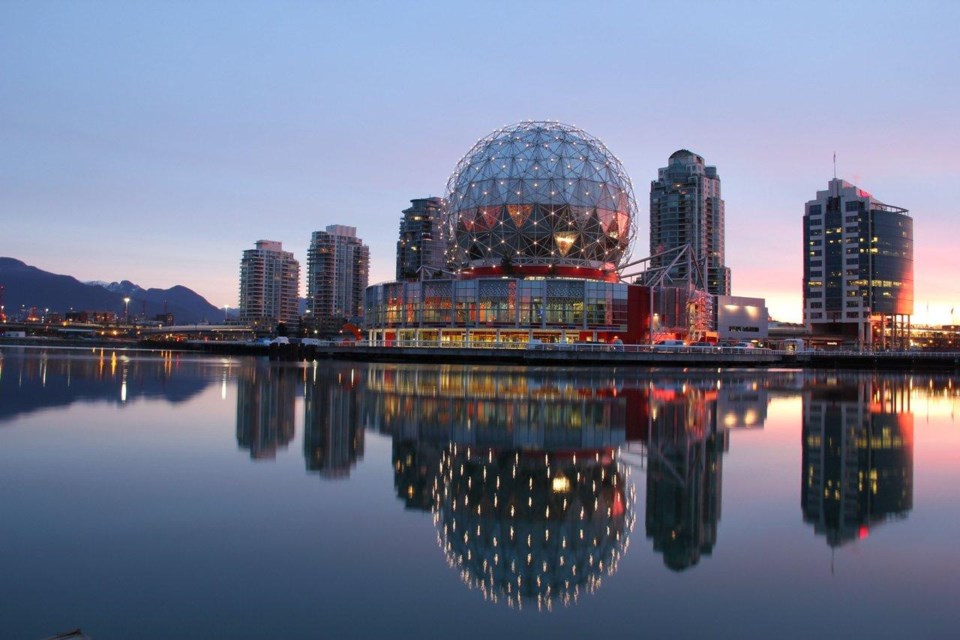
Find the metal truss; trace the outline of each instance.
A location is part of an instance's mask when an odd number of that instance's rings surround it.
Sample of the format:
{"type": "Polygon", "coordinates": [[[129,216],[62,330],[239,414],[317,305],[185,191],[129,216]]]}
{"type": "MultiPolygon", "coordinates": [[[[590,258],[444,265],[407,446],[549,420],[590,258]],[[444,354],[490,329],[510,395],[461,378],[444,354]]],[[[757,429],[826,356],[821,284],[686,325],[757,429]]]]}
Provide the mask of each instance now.
{"type": "Polygon", "coordinates": [[[697,258],[694,246],[690,243],[623,265],[624,270],[630,267],[641,265],[647,265],[636,273],[622,275],[622,279],[636,278],[636,282],[645,286],[658,287],[670,286],[675,287],[686,287],[698,290],[706,290],[706,283],[703,271],[697,258]],[[676,280],[670,275],[676,266],[686,263],[686,271],[687,277],[681,281],[676,280]],[[653,260],[661,258],[661,266],[652,268],[653,260]]]}

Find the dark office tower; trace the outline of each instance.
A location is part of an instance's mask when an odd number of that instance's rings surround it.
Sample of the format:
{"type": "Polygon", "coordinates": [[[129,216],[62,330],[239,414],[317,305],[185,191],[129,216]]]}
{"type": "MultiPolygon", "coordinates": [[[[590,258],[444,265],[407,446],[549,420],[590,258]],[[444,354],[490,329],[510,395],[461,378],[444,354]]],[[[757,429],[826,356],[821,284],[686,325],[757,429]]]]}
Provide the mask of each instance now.
{"type": "Polygon", "coordinates": [[[294,436],[294,415],[297,381],[297,370],[262,364],[241,367],[238,377],[236,435],[238,446],[249,451],[252,459],[275,459],[278,448],[285,448],[294,436]]]}
{"type": "Polygon", "coordinates": [[[239,317],[241,322],[255,327],[271,330],[279,323],[296,324],[298,319],[300,265],[291,252],[283,251],[281,242],[261,240],[256,242],[255,249],[244,250],[240,268],[239,317]]]}
{"type": "Polygon", "coordinates": [[[826,536],[828,545],[835,547],[866,536],[871,528],[886,521],[905,518],[912,508],[913,454],[913,417],[910,407],[910,380],[885,380],[881,378],[816,385],[806,391],[803,397],[802,470],[801,503],[804,521],[814,525],[816,534],[826,536]]]}
{"type": "Polygon", "coordinates": [[[437,197],[410,200],[412,206],[402,212],[397,250],[396,277],[398,281],[419,279],[432,277],[441,273],[445,267],[445,247],[442,242],[441,229],[442,199],[437,197]]]}
{"type": "MultiPolygon", "coordinates": [[[[659,169],[658,180],[651,182],[650,203],[650,241],[651,269],[667,267],[674,255],[660,256],[662,253],[691,245],[695,253],[707,291],[715,295],[731,295],[731,273],[725,265],[724,202],[721,198],[721,183],[715,167],[705,165],[702,157],[684,149],[670,155],[667,167],[659,169]]],[[[697,280],[684,260],[668,273],[670,279],[679,284],[697,280]]]]}
{"type": "Polygon", "coordinates": [[[905,348],[908,344],[911,316],[913,312],[913,222],[906,209],[884,204],[865,191],[843,180],[832,179],[826,191],[818,191],[816,199],[807,202],[803,222],[804,244],[804,321],[814,335],[833,336],[857,342],[862,346],[905,348]]]}
{"type": "Polygon", "coordinates": [[[722,484],[722,457],[728,448],[728,432],[716,426],[716,402],[696,389],[685,394],[663,399],[652,398],[651,418],[648,451],[646,522],[647,537],[653,540],[654,550],[663,554],[664,565],[675,571],[683,571],[697,564],[702,555],[710,555],[716,542],[721,508],[722,484]]]}
{"type": "Polygon", "coordinates": [[[305,411],[304,432],[304,453],[307,470],[319,472],[322,477],[330,479],[346,478],[357,461],[363,457],[364,445],[364,428],[361,422],[361,411],[358,387],[361,383],[360,370],[349,367],[324,367],[308,369],[305,383],[304,402],[305,411]]]}
{"type": "Polygon", "coordinates": [[[325,231],[313,232],[308,253],[307,310],[310,323],[324,332],[339,331],[345,321],[358,323],[363,314],[363,297],[368,284],[369,264],[369,249],[356,235],[356,228],[342,225],[330,225],[325,231]]]}

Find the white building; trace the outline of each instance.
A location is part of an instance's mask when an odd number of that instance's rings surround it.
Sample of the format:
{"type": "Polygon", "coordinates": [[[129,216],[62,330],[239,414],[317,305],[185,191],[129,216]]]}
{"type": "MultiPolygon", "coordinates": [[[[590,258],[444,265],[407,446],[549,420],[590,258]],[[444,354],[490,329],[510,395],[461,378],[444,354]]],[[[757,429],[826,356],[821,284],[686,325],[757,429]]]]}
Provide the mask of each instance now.
{"type": "Polygon", "coordinates": [[[717,296],[715,303],[716,327],[719,340],[724,341],[742,340],[743,341],[766,340],[768,336],[768,311],[763,298],[754,298],[735,296],[722,296],[717,296]]]}
{"type": "Polygon", "coordinates": [[[310,323],[320,330],[326,332],[338,331],[345,321],[358,322],[363,314],[364,293],[368,284],[369,270],[369,249],[356,235],[356,228],[342,225],[329,225],[325,231],[313,232],[308,252],[307,309],[310,323]]]}
{"type": "Polygon", "coordinates": [[[255,242],[256,248],[244,251],[240,268],[240,303],[239,318],[241,322],[257,328],[273,330],[278,323],[296,325],[298,321],[298,308],[300,265],[291,252],[283,251],[281,242],[265,240],[255,242]]]}

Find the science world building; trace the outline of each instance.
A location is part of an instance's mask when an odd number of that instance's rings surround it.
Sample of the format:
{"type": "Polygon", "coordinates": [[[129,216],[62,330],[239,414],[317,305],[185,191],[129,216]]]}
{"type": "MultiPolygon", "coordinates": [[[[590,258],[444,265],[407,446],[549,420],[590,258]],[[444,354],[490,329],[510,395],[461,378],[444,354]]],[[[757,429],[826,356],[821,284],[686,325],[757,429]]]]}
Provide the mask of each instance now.
{"type": "Polygon", "coordinates": [[[608,342],[641,343],[679,335],[668,329],[679,328],[687,339],[696,332],[690,317],[707,318],[710,311],[698,302],[708,299],[684,288],[657,289],[628,283],[620,276],[629,263],[637,225],[637,207],[631,181],[619,160],[596,138],[578,128],[557,122],[530,121],[504,127],[479,140],[458,163],[447,183],[441,228],[447,258],[444,277],[374,285],[366,289],[364,329],[372,344],[415,344],[457,342],[608,342]]]}
{"type": "Polygon", "coordinates": [[[565,342],[609,339],[628,332],[631,298],[628,285],[619,281],[619,268],[628,259],[635,234],[637,209],[631,182],[618,159],[597,139],[575,127],[555,122],[525,122],[500,129],[479,140],[458,163],[447,184],[442,227],[447,253],[448,276],[442,279],[386,283],[367,288],[364,325],[372,341],[528,341],[565,342]]]}

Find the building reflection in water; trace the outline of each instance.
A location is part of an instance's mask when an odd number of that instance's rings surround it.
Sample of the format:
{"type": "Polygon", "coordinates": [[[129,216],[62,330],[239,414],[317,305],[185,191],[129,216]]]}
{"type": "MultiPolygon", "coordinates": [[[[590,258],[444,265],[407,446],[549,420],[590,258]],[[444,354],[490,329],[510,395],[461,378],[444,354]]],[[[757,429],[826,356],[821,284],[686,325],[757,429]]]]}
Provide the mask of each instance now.
{"type": "Polygon", "coordinates": [[[613,573],[627,547],[633,520],[634,489],[628,481],[629,469],[618,460],[618,448],[625,442],[627,401],[612,377],[510,370],[497,371],[456,368],[418,369],[373,369],[368,383],[369,417],[379,430],[392,435],[395,488],[407,508],[433,510],[440,548],[467,586],[479,589],[490,601],[549,609],[556,603],[568,604],[599,587],[603,576],[613,573]]]}
{"type": "Polygon", "coordinates": [[[314,363],[306,371],[304,398],[304,453],[306,469],[311,472],[318,472],[324,479],[348,478],[351,468],[363,457],[364,445],[364,429],[361,423],[361,392],[364,368],[344,364],[314,363]]]}
{"type": "Polygon", "coordinates": [[[905,518],[912,508],[913,492],[913,415],[911,410],[909,378],[862,377],[839,381],[835,377],[809,380],[803,395],[802,466],[803,471],[801,501],[804,521],[813,525],[817,535],[824,535],[832,548],[867,536],[871,528],[888,521],[905,518]]]}
{"type": "Polygon", "coordinates": [[[0,353],[0,424],[31,413],[55,407],[66,407],[76,403],[108,403],[123,407],[130,403],[143,400],[160,400],[172,404],[184,403],[198,396],[211,384],[211,380],[228,368],[226,364],[185,359],[175,352],[161,351],[146,357],[131,357],[126,351],[104,348],[78,349],[68,351],[5,347],[0,353]]]}
{"type": "Polygon", "coordinates": [[[294,416],[298,382],[296,369],[263,361],[256,361],[242,366],[238,369],[236,431],[238,447],[249,450],[251,459],[275,459],[278,448],[285,448],[294,437],[295,423],[294,416]]]}
{"type": "Polygon", "coordinates": [[[615,448],[575,451],[509,450],[453,444],[444,454],[434,490],[435,523],[439,534],[438,540],[451,568],[458,570],[464,583],[481,591],[485,598],[521,608],[527,602],[549,610],[555,602],[571,604],[582,594],[596,592],[604,576],[614,573],[628,546],[628,539],[633,523],[633,490],[628,481],[626,468],[618,463],[615,448]]]}
{"type": "MultiPolygon", "coordinates": [[[[649,416],[646,515],[646,534],[653,542],[655,550],[663,554],[664,565],[675,571],[681,571],[696,565],[702,555],[710,555],[716,542],[721,511],[722,481],[722,456],[728,449],[728,430],[717,427],[717,389],[684,384],[676,388],[655,388],[651,390],[649,400],[649,416]]],[[[728,422],[734,424],[741,422],[733,417],[738,413],[727,407],[728,422]]],[[[756,410],[741,413],[757,414],[756,410]]]]}

